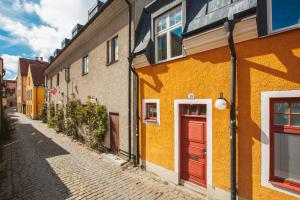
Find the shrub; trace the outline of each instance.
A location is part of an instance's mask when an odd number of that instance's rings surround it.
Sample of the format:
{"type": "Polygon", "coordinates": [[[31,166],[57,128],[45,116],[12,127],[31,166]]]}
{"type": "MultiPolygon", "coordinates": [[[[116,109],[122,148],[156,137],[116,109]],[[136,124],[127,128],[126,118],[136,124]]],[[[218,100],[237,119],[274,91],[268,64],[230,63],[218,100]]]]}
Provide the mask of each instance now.
{"type": "Polygon", "coordinates": [[[15,120],[12,119],[6,115],[4,115],[2,121],[3,130],[1,134],[1,137],[5,138],[9,138],[11,136],[15,133],[15,120]]]}
{"type": "Polygon", "coordinates": [[[77,100],[74,98],[70,101],[69,101],[66,107],[66,120],[65,122],[66,134],[71,136],[75,139],[79,138],[78,137],[78,128],[80,120],[80,113],[82,106],[79,100],[77,100]]]}
{"type": "Polygon", "coordinates": [[[80,113],[80,122],[86,124],[87,126],[87,134],[89,138],[88,144],[93,148],[95,148],[99,142],[100,141],[102,141],[107,130],[107,111],[105,106],[101,105],[98,104],[91,101],[88,101],[85,107],[83,107],[81,112],[80,113]]]}
{"type": "Polygon", "coordinates": [[[53,103],[52,102],[49,106],[48,111],[48,115],[47,115],[48,117],[48,121],[47,119],[49,127],[54,128],[56,124],[55,112],[55,108],[53,103]]]}
{"type": "Polygon", "coordinates": [[[48,104],[44,103],[40,110],[40,116],[39,114],[40,121],[41,119],[43,123],[47,123],[47,105],[48,104]]]}
{"type": "Polygon", "coordinates": [[[56,113],[55,117],[56,125],[56,129],[55,127],[56,132],[64,132],[65,128],[64,116],[64,112],[63,109],[59,108],[56,113]]]}

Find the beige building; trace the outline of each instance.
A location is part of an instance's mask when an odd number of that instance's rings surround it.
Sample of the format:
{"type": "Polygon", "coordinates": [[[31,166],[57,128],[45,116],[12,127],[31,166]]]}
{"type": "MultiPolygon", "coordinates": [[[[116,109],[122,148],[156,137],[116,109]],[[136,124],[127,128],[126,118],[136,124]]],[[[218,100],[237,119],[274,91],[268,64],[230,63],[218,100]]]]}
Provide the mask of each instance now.
{"type": "Polygon", "coordinates": [[[15,106],[16,106],[17,97],[16,96],[16,80],[4,80],[4,95],[3,104],[4,108],[15,106]]]}
{"type": "MultiPolygon", "coordinates": [[[[62,43],[62,50],[56,50],[54,56],[50,57],[50,64],[45,73],[47,81],[47,88],[52,90],[48,95],[48,102],[53,103],[56,105],[61,104],[65,105],[73,95],[83,103],[87,101],[89,96],[97,100],[100,104],[105,105],[109,113],[109,130],[104,139],[104,143],[107,148],[111,149],[113,153],[123,156],[128,156],[129,152],[133,155],[133,146],[129,147],[129,137],[133,140],[132,132],[133,128],[129,131],[129,124],[133,126],[133,116],[130,124],[129,119],[129,101],[128,97],[129,91],[129,62],[128,64],[129,39],[128,6],[125,0],[109,0],[104,5],[100,4],[94,8],[90,9],[89,13],[97,8],[97,13],[92,16],[85,26],[78,25],[73,29],[72,34],[73,38],[71,40],[65,39],[62,43]]],[[[134,21],[140,15],[141,11],[134,8],[143,8],[147,1],[137,1],[138,3],[131,1],[132,9],[132,38],[134,35],[134,21]]],[[[132,46],[134,42],[132,39],[132,46]]]]}
{"type": "Polygon", "coordinates": [[[36,60],[34,60],[23,58],[19,58],[18,74],[17,79],[17,111],[25,114],[26,108],[26,101],[27,99],[26,88],[28,81],[27,82],[28,70],[29,64],[40,64],[42,65],[46,63],[45,61],[44,63],[42,58],[36,58],[36,60]]]}

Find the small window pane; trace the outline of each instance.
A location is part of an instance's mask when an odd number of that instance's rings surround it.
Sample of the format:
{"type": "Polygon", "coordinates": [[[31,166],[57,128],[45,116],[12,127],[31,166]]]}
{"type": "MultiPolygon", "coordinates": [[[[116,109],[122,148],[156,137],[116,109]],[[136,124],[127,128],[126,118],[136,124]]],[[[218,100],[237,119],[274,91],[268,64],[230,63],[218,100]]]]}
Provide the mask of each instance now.
{"type": "Polygon", "coordinates": [[[118,37],[116,37],[113,39],[114,47],[114,59],[115,61],[119,59],[119,50],[118,37]]]}
{"type": "Polygon", "coordinates": [[[284,114],[275,114],[274,117],[274,124],[277,125],[288,125],[288,115],[284,114]]]}
{"type": "Polygon", "coordinates": [[[197,105],[191,105],[190,108],[190,115],[197,115],[197,105]]]}
{"type": "Polygon", "coordinates": [[[182,55],[182,27],[180,27],[171,31],[171,57],[174,57],[182,55]]]}
{"type": "Polygon", "coordinates": [[[206,115],[207,110],[206,109],[206,105],[200,105],[199,108],[199,115],[206,115]]]}
{"type": "Polygon", "coordinates": [[[159,32],[166,29],[167,27],[167,17],[165,16],[163,17],[157,21],[157,32],[159,32]]]}
{"type": "Polygon", "coordinates": [[[292,115],[291,116],[291,125],[296,126],[300,126],[300,115],[294,115],[296,114],[292,115]]]}
{"type": "Polygon", "coordinates": [[[188,105],[183,105],[182,110],[182,114],[184,115],[188,115],[188,105]]]}
{"type": "Polygon", "coordinates": [[[291,105],[291,112],[294,113],[300,113],[300,102],[292,102],[291,105]]]}
{"type": "Polygon", "coordinates": [[[157,60],[159,61],[167,59],[167,35],[165,34],[163,35],[162,35],[158,37],[157,38],[157,60]]]}
{"type": "Polygon", "coordinates": [[[170,26],[172,26],[178,24],[182,22],[182,17],[181,10],[174,12],[170,14],[170,26]]]}
{"type": "Polygon", "coordinates": [[[272,0],[272,30],[276,30],[292,26],[300,23],[300,5],[299,0],[288,0],[284,1],[280,0],[272,0]]]}
{"type": "Polygon", "coordinates": [[[274,103],[274,109],[275,113],[288,113],[288,110],[289,106],[288,102],[277,102],[279,103],[274,103]]]}
{"type": "Polygon", "coordinates": [[[300,158],[299,154],[300,150],[300,135],[292,134],[275,133],[275,143],[274,147],[275,149],[274,153],[275,163],[274,162],[275,169],[274,174],[275,172],[275,176],[283,178],[287,180],[298,182],[300,182],[300,158]]]}

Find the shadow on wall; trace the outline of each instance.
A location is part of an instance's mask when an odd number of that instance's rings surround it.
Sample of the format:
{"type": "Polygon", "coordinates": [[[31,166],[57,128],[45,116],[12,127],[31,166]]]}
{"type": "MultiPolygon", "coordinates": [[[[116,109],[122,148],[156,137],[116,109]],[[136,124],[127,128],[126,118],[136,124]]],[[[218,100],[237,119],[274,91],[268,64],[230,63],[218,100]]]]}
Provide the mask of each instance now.
{"type": "MultiPolygon", "coordinates": [[[[163,86],[163,82],[159,79],[159,75],[168,73],[169,67],[166,64],[160,65],[160,67],[154,67],[152,66],[148,67],[150,70],[150,74],[148,70],[142,71],[141,72],[144,76],[145,74],[150,75],[153,81],[154,82],[150,83],[146,81],[142,78],[140,78],[140,90],[139,102],[143,102],[142,101],[145,96],[145,87],[150,87],[157,95],[157,97],[160,93],[163,86]]],[[[143,123],[142,106],[140,103],[140,121],[141,127],[140,125],[141,142],[141,146],[140,144],[141,149],[140,153],[141,155],[141,159],[146,160],[147,160],[147,153],[146,155],[147,148],[147,144],[146,140],[147,136],[147,132],[146,130],[147,126],[143,123]]]]}
{"type": "MultiPolygon", "coordinates": [[[[236,45],[237,53],[237,112],[238,128],[237,132],[238,140],[237,148],[238,154],[238,175],[238,191],[240,196],[249,199],[253,199],[254,188],[260,188],[260,142],[268,143],[267,135],[261,139],[260,118],[260,96],[262,91],[295,89],[300,87],[300,43],[299,30],[296,30],[261,39],[256,39],[240,43],[236,45]]],[[[159,67],[152,66],[143,68],[138,72],[143,76],[151,76],[152,80],[151,83],[146,81],[142,77],[140,80],[140,103],[145,95],[145,88],[148,87],[153,90],[151,97],[158,98],[164,84],[159,78],[159,74],[168,73],[169,69],[168,64],[178,62],[178,60],[159,65],[159,67]]],[[[228,47],[224,47],[192,56],[182,59],[183,61],[191,59],[198,60],[203,63],[211,63],[213,68],[218,64],[227,63],[230,67],[230,56],[228,47]]],[[[141,153],[144,157],[142,159],[146,160],[146,155],[147,146],[146,141],[147,127],[143,124],[141,118],[141,153]]],[[[230,81],[230,77],[220,77],[226,81],[230,81]]],[[[229,137],[229,127],[226,131],[229,137]]],[[[230,87],[225,89],[230,92],[230,87]]],[[[214,167],[219,165],[215,162],[214,167]]],[[[214,133],[220,130],[213,130],[214,133]]],[[[228,169],[230,164],[228,159],[228,169]]],[[[222,175],[218,174],[216,176],[220,177],[222,175]]]]}
{"type": "MultiPolygon", "coordinates": [[[[64,184],[54,170],[48,163],[47,159],[55,157],[69,154],[68,152],[59,146],[49,138],[44,135],[29,124],[18,124],[16,128],[20,131],[14,135],[15,141],[4,146],[1,150],[4,153],[6,162],[5,165],[6,166],[3,172],[4,176],[0,184],[0,188],[4,188],[8,191],[0,191],[0,196],[5,199],[20,198],[32,198],[33,192],[35,198],[40,199],[50,198],[57,199],[65,199],[71,196],[68,189],[64,184]]],[[[56,169],[57,172],[60,169],[56,169]]]]}

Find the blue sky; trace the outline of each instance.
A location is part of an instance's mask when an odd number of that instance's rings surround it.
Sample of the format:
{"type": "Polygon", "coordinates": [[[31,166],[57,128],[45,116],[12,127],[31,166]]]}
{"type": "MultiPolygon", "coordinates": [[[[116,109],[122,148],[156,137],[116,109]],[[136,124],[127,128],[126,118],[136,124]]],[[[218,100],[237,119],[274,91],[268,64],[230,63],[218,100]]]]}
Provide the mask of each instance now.
{"type": "Polygon", "coordinates": [[[18,64],[18,57],[24,57],[28,58],[43,57],[46,61],[55,49],[60,47],[61,42],[65,37],[70,38],[72,28],[78,23],[84,24],[87,20],[87,11],[97,0],[0,0],[0,55],[4,60],[4,67],[7,72],[5,79],[13,79],[17,76],[18,64]],[[72,5],[72,9],[65,9],[71,7],[69,6],[72,5]]]}

